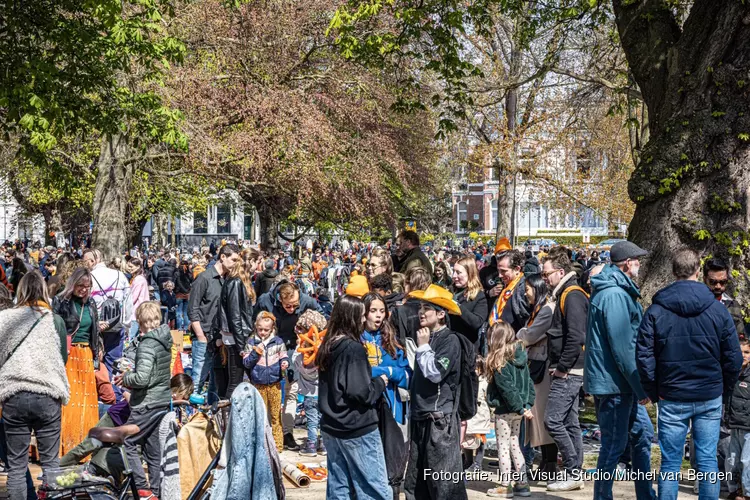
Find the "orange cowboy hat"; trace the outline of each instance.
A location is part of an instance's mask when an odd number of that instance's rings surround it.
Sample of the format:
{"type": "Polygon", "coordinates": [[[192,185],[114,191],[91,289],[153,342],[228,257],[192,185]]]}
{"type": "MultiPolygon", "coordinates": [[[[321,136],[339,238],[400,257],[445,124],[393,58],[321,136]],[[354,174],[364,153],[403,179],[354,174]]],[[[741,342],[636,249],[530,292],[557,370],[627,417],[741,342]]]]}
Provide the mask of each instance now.
{"type": "Polygon", "coordinates": [[[512,246],[510,243],[509,239],[506,237],[504,237],[499,239],[495,247],[494,252],[496,254],[507,251],[512,250],[512,246]]]}
{"type": "Polygon", "coordinates": [[[455,315],[461,315],[461,311],[459,306],[453,298],[453,295],[446,289],[432,283],[426,290],[416,290],[409,293],[408,297],[412,297],[440,307],[444,309],[449,313],[455,315]]]}

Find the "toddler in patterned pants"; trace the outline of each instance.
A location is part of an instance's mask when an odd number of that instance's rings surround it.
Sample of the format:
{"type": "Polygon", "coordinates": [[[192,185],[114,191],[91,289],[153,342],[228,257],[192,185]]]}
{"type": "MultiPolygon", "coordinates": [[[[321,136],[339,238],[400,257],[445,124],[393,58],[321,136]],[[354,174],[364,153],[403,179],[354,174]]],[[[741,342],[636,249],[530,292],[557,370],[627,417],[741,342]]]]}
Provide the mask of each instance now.
{"type": "Polygon", "coordinates": [[[489,342],[487,361],[487,370],[489,374],[487,397],[488,405],[495,409],[495,420],[500,472],[500,486],[489,490],[488,495],[492,497],[509,498],[516,496],[530,496],[530,491],[526,476],[525,460],[519,442],[520,427],[524,418],[530,418],[535,395],[527,363],[527,354],[521,343],[516,340],[515,332],[510,325],[501,321],[493,325],[488,333],[489,342]]]}

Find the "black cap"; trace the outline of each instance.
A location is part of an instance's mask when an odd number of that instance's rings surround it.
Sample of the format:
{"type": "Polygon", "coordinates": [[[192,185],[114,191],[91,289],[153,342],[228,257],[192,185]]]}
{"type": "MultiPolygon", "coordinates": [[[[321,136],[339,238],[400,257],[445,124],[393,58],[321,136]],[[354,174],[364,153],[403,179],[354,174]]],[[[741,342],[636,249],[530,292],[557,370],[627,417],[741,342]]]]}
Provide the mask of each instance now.
{"type": "Polygon", "coordinates": [[[644,256],[648,254],[648,252],[629,241],[621,241],[616,243],[611,247],[610,254],[610,259],[612,263],[622,262],[628,259],[636,259],[644,256]]]}

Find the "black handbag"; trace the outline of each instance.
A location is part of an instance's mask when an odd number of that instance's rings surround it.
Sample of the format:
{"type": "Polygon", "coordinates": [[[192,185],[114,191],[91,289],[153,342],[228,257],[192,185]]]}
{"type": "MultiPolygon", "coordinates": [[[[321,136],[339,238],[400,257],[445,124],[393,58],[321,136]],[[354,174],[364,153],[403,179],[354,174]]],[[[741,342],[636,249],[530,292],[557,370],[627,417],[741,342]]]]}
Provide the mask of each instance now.
{"type": "Polygon", "coordinates": [[[543,380],[547,369],[547,360],[529,360],[528,364],[530,377],[534,384],[536,385],[540,384],[543,380]]]}
{"type": "Polygon", "coordinates": [[[408,458],[408,449],[407,444],[404,439],[404,434],[393,416],[391,409],[385,397],[381,396],[376,404],[378,416],[378,427],[382,442],[389,485],[394,486],[399,486],[403,481],[408,458]]]}

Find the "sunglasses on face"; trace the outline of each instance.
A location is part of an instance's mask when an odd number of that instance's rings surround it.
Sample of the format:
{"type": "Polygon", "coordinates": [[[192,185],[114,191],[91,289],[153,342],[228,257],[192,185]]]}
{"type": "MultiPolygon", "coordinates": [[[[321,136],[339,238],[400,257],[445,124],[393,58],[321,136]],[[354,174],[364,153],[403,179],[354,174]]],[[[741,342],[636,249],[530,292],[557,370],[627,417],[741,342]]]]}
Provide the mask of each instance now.
{"type": "Polygon", "coordinates": [[[728,279],[721,280],[717,280],[709,279],[708,282],[711,286],[721,285],[722,286],[726,285],[728,283],[728,279]]]}

